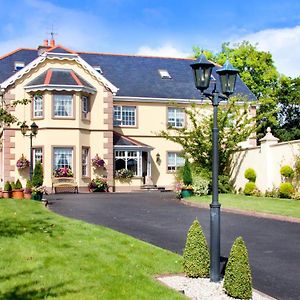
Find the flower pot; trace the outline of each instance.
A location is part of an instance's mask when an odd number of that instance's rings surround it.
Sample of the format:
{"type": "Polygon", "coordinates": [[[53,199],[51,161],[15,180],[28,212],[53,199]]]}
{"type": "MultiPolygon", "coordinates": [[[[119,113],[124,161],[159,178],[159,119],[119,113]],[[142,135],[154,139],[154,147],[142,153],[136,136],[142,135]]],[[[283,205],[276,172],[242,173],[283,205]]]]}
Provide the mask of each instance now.
{"type": "Polygon", "coordinates": [[[24,193],[24,198],[27,199],[31,199],[31,195],[32,197],[31,193],[24,193]]]}
{"type": "Polygon", "coordinates": [[[193,190],[189,189],[182,189],[181,192],[181,196],[184,198],[191,197],[193,194],[193,190]]]}
{"type": "Polygon", "coordinates": [[[36,193],[35,193],[31,195],[31,199],[34,200],[41,201],[43,196],[43,193],[39,192],[38,192],[36,193]]]}
{"type": "Polygon", "coordinates": [[[4,191],[0,190],[0,198],[3,198],[3,192],[4,191]]]}
{"type": "Polygon", "coordinates": [[[10,191],[5,191],[1,192],[3,193],[3,198],[7,198],[5,199],[10,198],[12,197],[12,192],[10,191]]]}
{"type": "Polygon", "coordinates": [[[13,190],[12,193],[12,198],[17,199],[22,199],[24,198],[24,194],[23,190],[19,189],[20,190],[13,190]]]}

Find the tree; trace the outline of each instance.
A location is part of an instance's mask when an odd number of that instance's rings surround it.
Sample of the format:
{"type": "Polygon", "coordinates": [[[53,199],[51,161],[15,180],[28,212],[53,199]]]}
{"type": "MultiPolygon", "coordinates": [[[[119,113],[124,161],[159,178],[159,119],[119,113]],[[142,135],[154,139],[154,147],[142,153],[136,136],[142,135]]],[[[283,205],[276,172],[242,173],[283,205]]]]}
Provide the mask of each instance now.
{"type": "MultiPolygon", "coordinates": [[[[192,158],[195,164],[206,170],[210,170],[212,165],[212,130],[213,118],[212,114],[206,115],[204,108],[211,109],[211,104],[197,109],[196,105],[192,105],[184,110],[189,121],[187,127],[181,128],[174,128],[170,127],[166,130],[159,132],[159,135],[182,146],[184,156],[192,158]]],[[[245,141],[255,130],[255,122],[253,118],[248,115],[249,104],[244,98],[243,104],[237,104],[238,99],[232,96],[226,103],[222,103],[219,107],[218,114],[219,136],[219,173],[225,175],[229,175],[230,170],[231,158],[232,153],[239,149],[239,143],[245,141]]]]}
{"type": "Polygon", "coordinates": [[[299,126],[300,122],[300,77],[293,79],[285,76],[281,76],[279,83],[279,88],[276,93],[279,105],[278,116],[279,125],[274,131],[275,134],[280,140],[285,141],[300,139],[300,130],[299,126]]]}
{"type": "MultiPolygon", "coordinates": [[[[257,119],[258,128],[257,129],[257,137],[258,139],[264,136],[267,127],[270,127],[274,130],[278,125],[276,92],[278,88],[279,73],[277,72],[271,53],[258,50],[256,46],[247,41],[243,41],[232,46],[228,43],[223,43],[221,52],[214,54],[210,51],[207,50],[203,52],[208,55],[209,59],[218,64],[223,65],[227,57],[228,57],[230,61],[239,71],[239,75],[258,100],[257,119]]],[[[199,47],[194,47],[195,58],[199,56],[201,52],[199,47]]]]}

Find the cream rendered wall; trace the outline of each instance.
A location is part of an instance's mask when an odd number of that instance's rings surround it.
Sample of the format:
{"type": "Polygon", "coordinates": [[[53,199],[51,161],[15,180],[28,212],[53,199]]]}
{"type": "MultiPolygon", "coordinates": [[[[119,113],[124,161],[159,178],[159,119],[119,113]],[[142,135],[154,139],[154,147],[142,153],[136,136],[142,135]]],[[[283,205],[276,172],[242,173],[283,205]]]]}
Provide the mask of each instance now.
{"type": "MultiPolygon", "coordinates": [[[[26,121],[29,127],[34,120],[39,127],[38,135],[33,138],[33,147],[38,146],[43,146],[44,181],[44,185],[51,187],[52,161],[52,145],[61,147],[66,146],[74,146],[74,172],[79,186],[86,186],[90,179],[82,178],[81,173],[81,162],[82,146],[86,146],[90,147],[90,159],[98,153],[102,157],[109,151],[104,148],[104,143],[108,141],[104,136],[104,132],[112,129],[112,125],[107,121],[107,117],[104,113],[104,109],[109,105],[102,100],[111,93],[105,89],[102,84],[87,71],[75,62],[71,61],[46,59],[41,65],[39,65],[15,83],[14,87],[10,89],[11,93],[15,95],[15,99],[31,98],[31,95],[24,90],[24,86],[49,68],[60,68],[71,69],[81,76],[97,89],[97,93],[91,96],[91,110],[90,121],[81,121],[81,104],[80,93],[75,93],[74,98],[74,119],[52,119],[53,112],[52,93],[48,91],[44,92],[44,118],[38,118],[32,119],[31,104],[24,106],[19,104],[15,110],[15,114],[20,121],[26,121]]],[[[16,129],[15,144],[16,161],[23,153],[28,158],[30,158],[29,143],[29,138],[22,135],[18,126],[11,126],[16,129]]],[[[19,172],[15,166],[15,171],[11,172],[11,176],[16,179],[20,177],[25,185],[25,180],[28,176],[29,170],[19,172]]],[[[94,177],[96,174],[90,165],[90,177],[94,177]]]]}

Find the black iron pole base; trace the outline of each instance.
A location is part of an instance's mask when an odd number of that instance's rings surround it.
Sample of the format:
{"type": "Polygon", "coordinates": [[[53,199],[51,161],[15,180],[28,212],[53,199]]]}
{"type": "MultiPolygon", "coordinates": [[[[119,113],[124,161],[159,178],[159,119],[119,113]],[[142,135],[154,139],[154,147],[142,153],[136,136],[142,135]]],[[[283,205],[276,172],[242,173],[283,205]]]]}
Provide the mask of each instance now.
{"type": "Polygon", "coordinates": [[[218,203],[214,203],[210,204],[210,281],[213,282],[219,282],[221,278],[220,273],[220,209],[221,205],[218,203]]]}

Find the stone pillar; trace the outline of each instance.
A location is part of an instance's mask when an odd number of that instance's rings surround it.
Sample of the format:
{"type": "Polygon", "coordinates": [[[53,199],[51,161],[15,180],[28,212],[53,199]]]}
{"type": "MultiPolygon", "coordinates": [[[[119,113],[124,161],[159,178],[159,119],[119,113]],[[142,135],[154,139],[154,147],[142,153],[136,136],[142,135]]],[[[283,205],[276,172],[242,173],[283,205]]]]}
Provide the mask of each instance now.
{"type": "Polygon", "coordinates": [[[272,151],[270,150],[270,146],[278,143],[279,139],[273,136],[271,132],[271,128],[269,126],[267,129],[267,133],[261,140],[260,138],[261,146],[261,150],[262,160],[264,164],[263,173],[262,175],[261,173],[261,178],[263,178],[262,186],[264,187],[264,190],[269,190],[273,189],[273,184],[272,180],[274,172],[274,164],[272,155],[272,151]]]}

